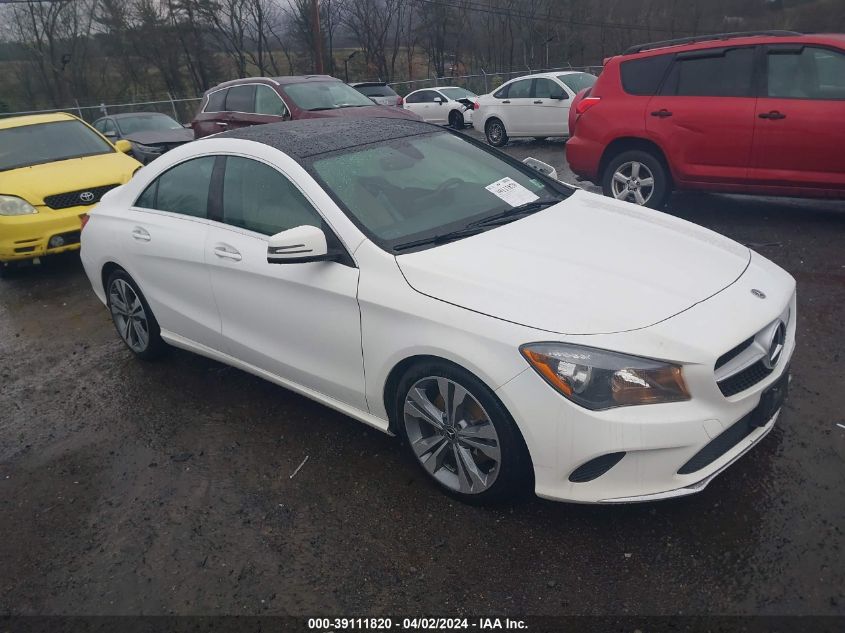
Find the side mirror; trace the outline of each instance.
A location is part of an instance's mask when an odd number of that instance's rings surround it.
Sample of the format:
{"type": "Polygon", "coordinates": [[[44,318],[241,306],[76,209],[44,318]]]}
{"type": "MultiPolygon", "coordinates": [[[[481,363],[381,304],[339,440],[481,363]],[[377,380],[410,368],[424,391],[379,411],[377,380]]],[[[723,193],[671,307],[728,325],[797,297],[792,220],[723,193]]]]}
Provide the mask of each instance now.
{"type": "Polygon", "coordinates": [[[442,105],[444,101],[443,98],[439,97],[435,97],[433,101],[438,104],[442,105]]]}
{"type": "Polygon", "coordinates": [[[114,143],[117,150],[123,153],[127,154],[131,153],[132,149],[132,145],[129,141],[124,139],[120,139],[114,143]]]}
{"type": "Polygon", "coordinates": [[[526,165],[539,172],[553,179],[558,180],[558,175],[555,168],[550,165],[532,157],[528,157],[521,162],[526,165]]]}
{"type": "Polygon", "coordinates": [[[115,138],[117,135],[115,131],[107,131],[103,132],[103,135],[108,138],[111,139],[115,138]]]}
{"type": "Polygon", "coordinates": [[[269,238],[267,254],[267,261],[271,264],[305,263],[323,261],[336,261],[339,257],[337,253],[329,253],[326,236],[322,229],[308,225],[302,225],[276,234],[269,238]]]}

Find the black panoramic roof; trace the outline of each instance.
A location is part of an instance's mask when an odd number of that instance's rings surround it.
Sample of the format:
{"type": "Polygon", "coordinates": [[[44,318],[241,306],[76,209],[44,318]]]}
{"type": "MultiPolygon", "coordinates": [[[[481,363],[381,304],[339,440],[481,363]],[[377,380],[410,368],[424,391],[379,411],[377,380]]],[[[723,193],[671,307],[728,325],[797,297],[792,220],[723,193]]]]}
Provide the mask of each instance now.
{"type": "Polygon", "coordinates": [[[371,143],[441,131],[442,127],[418,121],[398,118],[373,118],[337,117],[299,120],[252,126],[222,133],[205,138],[232,138],[259,142],[279,150],[297,160],[371,143]]]}

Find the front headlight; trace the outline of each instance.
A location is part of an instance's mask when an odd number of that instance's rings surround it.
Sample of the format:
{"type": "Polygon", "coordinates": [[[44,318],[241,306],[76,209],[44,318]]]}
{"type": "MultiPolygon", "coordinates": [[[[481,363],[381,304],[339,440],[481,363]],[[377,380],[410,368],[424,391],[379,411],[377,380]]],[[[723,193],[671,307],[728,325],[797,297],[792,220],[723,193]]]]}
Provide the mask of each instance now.
{"type": "Polygon", "coordinates": [[[520,351],[532,367],[553,387],[571,401],[591,410],[600,410],[623,406],[652,404],[683,401],[691,399],[679,365],[592,348],[560,343],[538,343],[521,346],[520,351]]]}
{"type": "Polygon", "coordinates": [[[161,147],[145,145],[135,142],[131,142],[134,150],[146,153],[154,153],[161,154],[161,147]]]}
{"type": "Polygon", "coordinates": [[[37,213],[36,209],[26,201],[16,196],[4,195],[0,195],[0,216],[15,216],[33,214],[37,213]]]}

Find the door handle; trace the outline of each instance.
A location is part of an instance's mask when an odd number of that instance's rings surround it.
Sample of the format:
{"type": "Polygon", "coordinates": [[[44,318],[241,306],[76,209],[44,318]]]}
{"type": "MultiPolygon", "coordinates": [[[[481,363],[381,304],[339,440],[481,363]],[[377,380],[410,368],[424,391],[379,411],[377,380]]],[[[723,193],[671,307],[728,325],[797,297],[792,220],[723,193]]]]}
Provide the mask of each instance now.
{"type": "Polygon", "coordinates": [[[536,100],[532,103],[537,104],[541,104],[544,102],[541,100],[536,100]]]}
{"type": "Polygon", "coordinates": [[[778,111],[771,111],[767,113],[761,113],[757,116],[762,119],[778,120],[786,118],[786,115],[778,111]]]}
{"type": "Polygon", "coordinates": [[[670,117],[674,114],[666,109],[662,109],[658,111],[651,112],[651,116],[652,116],[660,118],[665,118],[670,117]]]}
{"type": "Polygon", "coordinates": [[[214,253],[217,257],[227,259],[234,261],[242,261],[242,256],[238,251],[229,245],[219,244],[214,247],[214,253]]]}
{"type": "Polygon", "coordinates": [[[140,227],[136,227],[132,230],[131,237],[137,241],[150,242],[151,238],[150,234],[144,229],[140,227]]]}
{"type": "Polygon", "coordinates": [[[218,122],[220,121],[214,123],[218,126],[224,127],[228,126],[228,123],[226,122],[218,122]]]}
{"type": "Polygon", "coordinates": [[[510,100],[503,100],[502,103],[505,104],[509,104],[511,103],[510,100]]]}

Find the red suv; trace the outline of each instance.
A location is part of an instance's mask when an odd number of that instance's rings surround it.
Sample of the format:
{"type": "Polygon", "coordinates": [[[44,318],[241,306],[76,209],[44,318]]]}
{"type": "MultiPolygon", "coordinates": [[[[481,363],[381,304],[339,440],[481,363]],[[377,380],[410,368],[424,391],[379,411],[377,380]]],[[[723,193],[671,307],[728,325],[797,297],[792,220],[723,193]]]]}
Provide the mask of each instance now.
{"type": "Polygon", "coordinates": [[[693,190],[768,195],[845,198],[845,35],[807,35],[779,31],[706,36],[638,46],[606,61],[605,69],[593,87],[578,94],[569,113],[571,137],[565,148],[571,169],[582,178],[601,185],[606,195],[654,208],[662,207],[672,190],[693,190]]]}
{"type": "Polygon", "coordinates": [[[403,118],[420,120],[415,114],[398,108],[375,105],[372,100],[336,78],[324,75],[273,77],[263,77],[240,79],[223,83],[209,90],[204,94],[200,110],[191,123],[196,138],[242,127],[295,119],[347,116],[362,117],[382,117],[403,118]]]}

